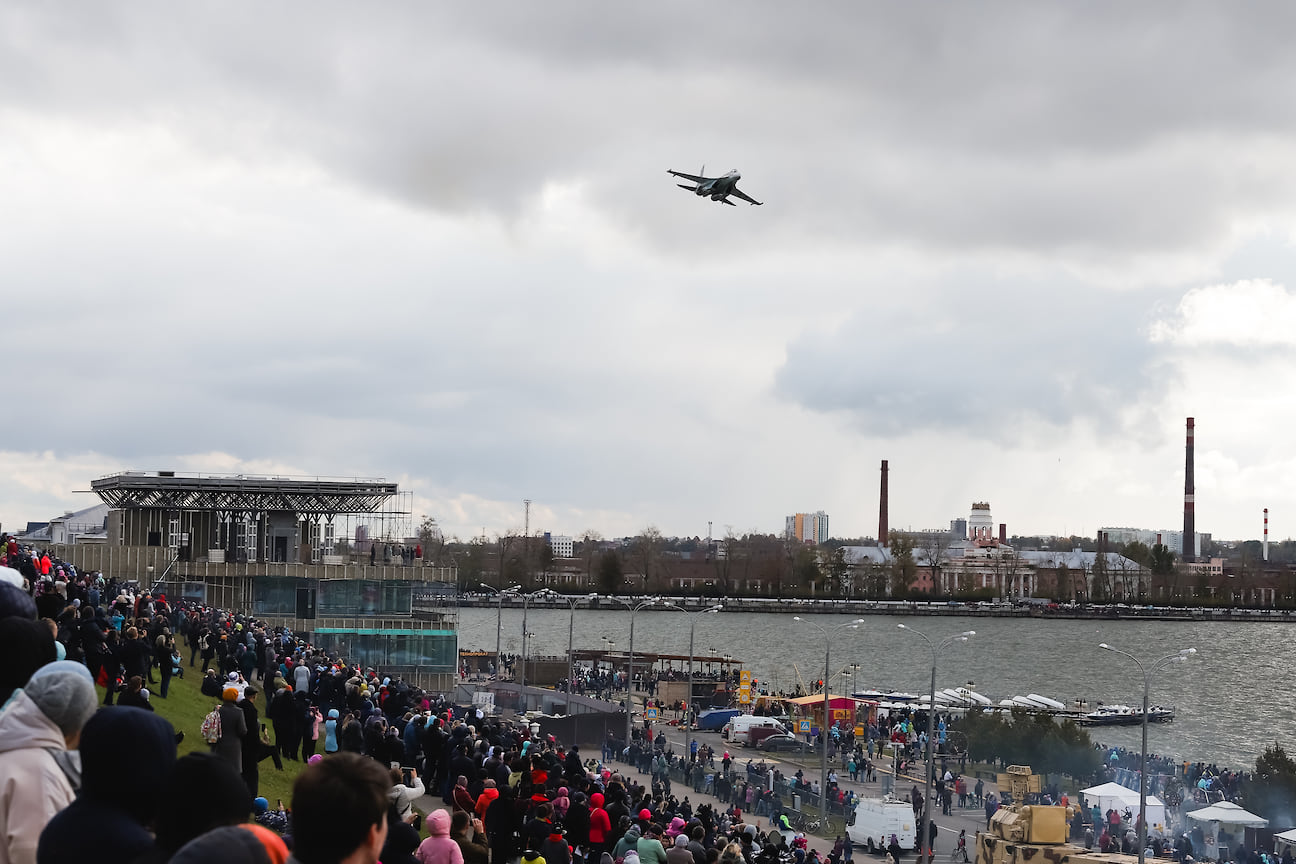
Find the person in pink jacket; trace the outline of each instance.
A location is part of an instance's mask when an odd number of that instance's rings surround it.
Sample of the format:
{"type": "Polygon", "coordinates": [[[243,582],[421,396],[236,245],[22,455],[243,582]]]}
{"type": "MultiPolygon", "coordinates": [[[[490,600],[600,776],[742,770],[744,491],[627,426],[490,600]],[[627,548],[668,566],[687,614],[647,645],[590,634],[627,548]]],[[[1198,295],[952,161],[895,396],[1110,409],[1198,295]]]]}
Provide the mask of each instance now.
{"type": "Polygon", "coordinates": [[[414,857],[422,864],[464,864],[462,853],[458,845],[449,835],[451,820],[450,814],[445,809],[438,809],[427,816],[427,826],[430,835],[419,845],[414,857]]]}

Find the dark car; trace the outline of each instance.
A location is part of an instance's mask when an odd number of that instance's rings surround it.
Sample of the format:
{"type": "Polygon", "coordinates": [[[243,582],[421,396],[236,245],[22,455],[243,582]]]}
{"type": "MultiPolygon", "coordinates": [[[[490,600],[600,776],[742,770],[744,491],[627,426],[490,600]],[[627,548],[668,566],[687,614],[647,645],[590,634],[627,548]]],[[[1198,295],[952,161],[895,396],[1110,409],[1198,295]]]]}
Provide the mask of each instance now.
{"type": "Polygon", "coordinates": [[[790,751],[799,752],[807,749],[806,743],[791,734],[775,734],[767,737],[759,744],[759,749],[766,751],[790,751]]]}

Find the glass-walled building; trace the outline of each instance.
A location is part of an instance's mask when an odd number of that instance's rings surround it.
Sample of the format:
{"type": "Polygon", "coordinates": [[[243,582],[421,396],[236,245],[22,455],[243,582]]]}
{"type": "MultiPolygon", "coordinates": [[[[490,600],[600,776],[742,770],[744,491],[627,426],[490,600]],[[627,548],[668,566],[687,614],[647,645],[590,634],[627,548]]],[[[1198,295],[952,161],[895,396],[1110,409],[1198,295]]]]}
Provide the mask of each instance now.
{"type": "Polygon", "coordinates": [[[253,586],[253,614],[267,621],[292,627],[295,634],[348,661],[427,687],[445,691],[453,685],[457,666],[456,600],[454,583],[423,582],[407,579],[337,579],[257,577],[253,586]]]}
{"type": "Polygon", "coordinates": [[[445,692],[454,687],[457,662],[456,566],[449,558],[425,560],[422,530],[412,523],[412,494],[380,479],[189,474],[165,471],[125,471],[93,480],[90,487],[108,507],[106,543],[50,546],[50,551],[82,568],[137,581],[154,592],[200,604],[254,615],[272,626],[284,626],[351,663],[371,666],[425,688],[445,692]]]}

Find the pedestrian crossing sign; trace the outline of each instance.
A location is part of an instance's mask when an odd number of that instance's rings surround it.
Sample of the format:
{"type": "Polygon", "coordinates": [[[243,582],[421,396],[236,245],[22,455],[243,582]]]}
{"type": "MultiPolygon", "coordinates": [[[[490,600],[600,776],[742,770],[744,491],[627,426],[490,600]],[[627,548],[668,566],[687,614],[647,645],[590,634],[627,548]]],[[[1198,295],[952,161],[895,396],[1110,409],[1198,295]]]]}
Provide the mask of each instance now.
{"type": "Polygon", "coordinates": [[[648,707],[645,711],[645,715],[648,720],[657,719],[658,715],[658,709],[655,707],[648,707]]]}

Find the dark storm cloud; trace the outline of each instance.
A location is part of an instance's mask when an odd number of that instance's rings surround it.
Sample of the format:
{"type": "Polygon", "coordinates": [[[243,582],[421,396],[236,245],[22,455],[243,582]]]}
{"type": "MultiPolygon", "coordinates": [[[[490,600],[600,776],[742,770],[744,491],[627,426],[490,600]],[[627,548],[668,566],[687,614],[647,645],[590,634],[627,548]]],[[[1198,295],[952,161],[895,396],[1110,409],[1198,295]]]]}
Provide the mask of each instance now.
{"type": "Polygon", "coordinates": [[[2,189],[28,192],[20,208],[8,198],[0,240],[8,313],[24,322],[5,339],[21,381],[74,408],[56,421],[16,425],[3,446],[24,452],[95,452],[142,468],[179,455],[216,452],[319,469],[422,476],[446,489],[510,500],[529,487],[609,511],[632,504],[651,520],[697,477],[717,471],[716,486],[778,496],[801,483],[754,464],[801,433],[801,411],[770,412],[769,392],[870,435],[901,437],[919,429],[1011,443],[1032,429],[1130,429],[1126,412],[1175,382],[1146,327],[1246,236],[1292,224],[1295,55],[1286,45],[1296,8],[1283,4],[983,4],[945,7],[859,3],[597,6],[571,3],[179,6],[161,3],[66,5],[16,2],[0,6],[0,147],[11,165],[2,189]],[[768,205],[737,210],[684,196],[663,169],[693,170],[742,170],[742,188],[768,205]],[[740,484],[768,470],[772,492],[740,484]]]}
{"type": "Polygon", "coordinates": [[[399,200],[442,211],[484,211],[512,218],[550,182],[591,183],[590,195],[619,220],[670,244],[680,239],[659,215],[663,170],[706,159],[722,171],[736,162],[779,208],[756,231],[864,236],[865,241],[1079,251],[1170,249],[1210,241],[1244,208],[1284,207],[1292,179],[1257,160],[1254,148],[1293,132],[1296,60],[1283,42],[1296,11],[1278,3],[1226,9],[1206,4],[1045,6],[1004,4],[949,8],[832,4],[794,13],[782,3],[595,9],[582,5],[517,3],[490,8],[389,6],[377,9],[330,5],[198,9],[144,4],[71,11],[60,7],[12,5],[3,17],[8,101],[41,111],[85,111],[106,123],[163,122],[216,152],[259,159],[296,155],[399,200]]]}

